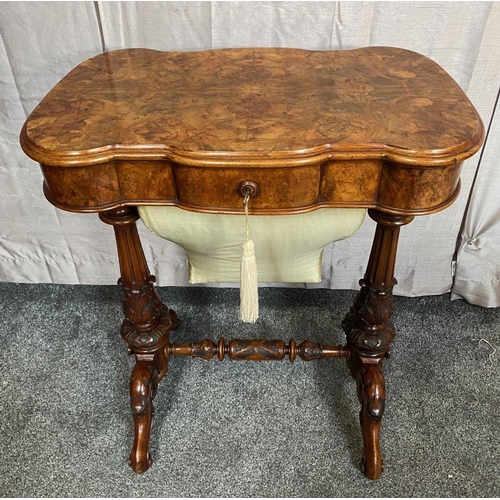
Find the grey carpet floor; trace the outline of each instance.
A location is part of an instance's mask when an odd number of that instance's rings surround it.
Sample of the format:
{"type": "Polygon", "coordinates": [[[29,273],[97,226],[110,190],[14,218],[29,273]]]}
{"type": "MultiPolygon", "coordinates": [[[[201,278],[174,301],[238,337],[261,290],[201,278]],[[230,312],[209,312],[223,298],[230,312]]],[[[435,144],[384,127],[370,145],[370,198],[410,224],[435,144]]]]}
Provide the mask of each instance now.
{"type": "MultiPolygon", "coordinates": [[[[367,480],[357,468],[362,451],[354,384],[342,360],[255,363],[175,358],[158,391],[152,441],[153,467],[142,475],[135,475],[126,463],[133,435],[128,398],[128,378],[132,364],[118,330],[122,319],[118,287],[0,284],[1,391],[0,396],[0,492],[1,496],[252,497],[379,497],[411,496],[454,497],[497,497],[500,493],[500,381],[499,354],[478,339],[483,338],[498,348],[500,341],[500,310],[476,308],[462,301],[449,302],[449,297],[396,298],[397,310],[394,321],[398,331],[391,358],[385,362],[388,397],[381,438],[386,471],[378,482],[367,480]]],[[[326,343],[343,343],[340,324],[355,294],[350,291],[309,290],[268,288],[260,290],[261,318],[256,325],[241,325],[238,320],[238,291],[234,289],[192,288],[162,288],[160,294],[184,321],[175,335],[176,342],[218,337],[308,339],[326,343]]]]}

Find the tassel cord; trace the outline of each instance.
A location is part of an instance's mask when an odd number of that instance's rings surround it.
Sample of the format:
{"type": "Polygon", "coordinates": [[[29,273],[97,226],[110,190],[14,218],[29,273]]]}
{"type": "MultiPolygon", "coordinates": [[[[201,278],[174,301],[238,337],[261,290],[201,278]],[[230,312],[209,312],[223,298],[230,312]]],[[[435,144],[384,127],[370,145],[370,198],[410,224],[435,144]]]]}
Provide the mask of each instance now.
{"type": "Polygon", "coordinates": [[[245,215],[246,229],[246,241],[250,241],[249,230],[249,216],[248,207],[249,203],[250,193],[247,191],[245,195],[244,204],[245,215]]]}

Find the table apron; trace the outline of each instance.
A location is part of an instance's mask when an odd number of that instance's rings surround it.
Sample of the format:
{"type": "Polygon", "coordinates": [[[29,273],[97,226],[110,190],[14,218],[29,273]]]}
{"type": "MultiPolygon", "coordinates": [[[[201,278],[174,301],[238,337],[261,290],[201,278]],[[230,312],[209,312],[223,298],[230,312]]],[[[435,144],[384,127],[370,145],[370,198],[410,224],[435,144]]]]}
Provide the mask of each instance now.
{"type": "Polygon", "coordinates": [[[261,168],[253,166],[210,167],[188,166],[166,161],[115,161],[84,167],[58,167],[41,164],[45,180],[44,187],[45,195],[51,203],[62,209],[75,212],[98,212],[129,205],[174,205],[191,211],[213,213],[243,213],[241,185],[246,180],[258,185],[258,194],[252,198],[250,207],[253,214],[280,214],[305,212],[324,207],[375,208],[389,213],[415,215],[424,215],[444,209],[454,201],[459,192],[461,163],[431,167],[398,164],[379,159],[374,160],[331,160],[314,165],[270,168],[261,168]]]}

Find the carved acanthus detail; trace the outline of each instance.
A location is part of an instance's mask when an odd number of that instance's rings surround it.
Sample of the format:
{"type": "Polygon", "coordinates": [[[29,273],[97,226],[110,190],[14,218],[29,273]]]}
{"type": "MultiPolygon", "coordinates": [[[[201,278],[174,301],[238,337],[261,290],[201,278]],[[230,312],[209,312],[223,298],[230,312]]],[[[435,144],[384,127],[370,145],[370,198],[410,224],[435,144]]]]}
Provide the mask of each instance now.
{"type": "Polygon", "coordinates": [[[130,381],[130,399],[132,411],[134,415],[139,416],[143,415],[149,408],[156,394],[157,386],[158,371],[154,363],[138,361],[132,371],[130,381]]]}
{"type": "Polygon", "coordinates": [[[394,309],[394,302],[392,290],[396,280],[393,280],[393,285],[389,287],[381,289],[376,289],[370,286],[365,279],[359,281],[361,288],[350,311],[345,318],[342,324],[347,336],[348,342],[363,352],[382,353],[388,350],[395,336],[395,329],[390,319],[394,309]]]}
{"type": "Polygon", "coordinates": [[[125,319],[122,324],[121,331],[122,336],[125,341],[133,351],[155,349],[167,342],[169,338],[169,334],[172,327],[171,317],[168,310],[164,311],[157,317],[155,326],[151,326],[147,329],[143,329],[128,319],[125,319]]]}
{"type": "Polygon", "coordinates": [[[158,315],[161,312],[162,304],[154,288],[153,284],[156,280],[154,276],[149,276],[149,282],[137,288],[131,287],[127,287],[122,281],[122,279],[118,280],[118,284],[122,284],[122,305],[125,316],[134,323],[140,325],[144,325],[152,322],[158,315]]]}
{"type": "Polygon", "coordinates": [[[375,423],[381,421],[385,407],[385,378],[382,371],[382,361],[376,364],[362,364],[357,374],[356,378],[358,399],[363,406],[361,412],[365,411],[367,416],[375,423]]]}
{"type": "Polygon", "coordinates": [[[132,412],[134,419],[134,441],[129,462],[135,472],[140,473],[144,472],[152,463],[152,459],[149,450],[149,446],[153,416],[154,412],[153,400],[156,394],[159,378],[160,380],[160,361],[157,354],[150,354],[146,355],[136,354],[136,363],[132,371],[130,381],[130,400],[132,412]]]}

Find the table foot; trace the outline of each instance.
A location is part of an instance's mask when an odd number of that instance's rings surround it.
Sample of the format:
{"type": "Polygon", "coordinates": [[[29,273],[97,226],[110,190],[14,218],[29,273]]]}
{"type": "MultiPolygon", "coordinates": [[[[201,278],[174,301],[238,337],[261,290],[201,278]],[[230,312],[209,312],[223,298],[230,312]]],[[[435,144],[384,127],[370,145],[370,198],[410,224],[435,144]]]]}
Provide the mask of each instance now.
{"type": "Polygon", "coordinates": [[[177,318],[176,313],[165,307],[156,326],[149,330],[143,331],[126,319],[122,326],[122,335],[129,345],[129,352],[135,356],[136,363],[131,373],[130,382],[130,399],[134,425],[134,439],[129,464],[136,473],[143,473],[153,464],[149,449],[152,424],[154,413],[153,400],[157,391],[158,384],[168,371],[169,353],[169,335],[172,328],[172,320],[177,318]]]}
{"type": "Polygon", "coordinates": [[[130,386],[130,399],[134,422],[134,440],[132,450],[130,455],[129,464],[136,473],[141,473],[146,471],[152,464],[152,459],[149,451],[152,422],[154,413],[153,400],[156,393],[158,381],[158,370],[156,360],[142,360],[142,356],[138,355],[138,360],[131,373],[130,386]]]}
{"type": "Polygon", "coordinates": [[[370,479],[378,479],[383,471],[383,462],[380,449],[380,429],[385,406],[385,379],[382,370],[382,363],[381,359],[377,360],[372,358],[366,363],[362,358],[358,358],[356,365],[353,369],[356,373],[355,377],[356,381],[358,398],[361,404],[361,409],[359,414],[364,450],[360,465],[362,472],[370,479]]]}

